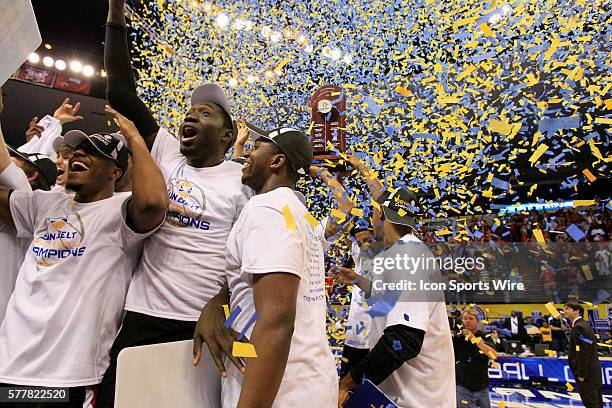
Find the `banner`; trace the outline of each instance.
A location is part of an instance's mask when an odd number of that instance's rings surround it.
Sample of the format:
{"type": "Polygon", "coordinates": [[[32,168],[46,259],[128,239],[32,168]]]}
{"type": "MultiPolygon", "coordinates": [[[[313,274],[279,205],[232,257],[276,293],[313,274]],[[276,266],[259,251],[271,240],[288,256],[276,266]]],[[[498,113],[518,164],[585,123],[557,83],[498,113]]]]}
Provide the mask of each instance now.
{"type": "MultiPolygon", "coordinates": [[[[574,384],[575,382],[567,359],[539,357],[499,357],[495,362],[499,364],[499,368],[489,367],[488,373],[491,387],[501,383],[520,383],[527,382],[531,380],[540,380],[547,379],[549,383],[558,383],[563,385],[568,382],[574,384]]],[[[603,389],[612,389],[612,358],[599,358],[602,367],[603,389]]]]}
{"type": "Polygon", "coordinates": [[[28,82],[48,87],[52,87],[55,79],[55,72],[44,68],[36,67],[32,66],[28,64],[24,64],[19,70],[17,75],[17,79],[28,82]]]}
{"type": "Polygon", "coordinates": [[[66,91],[84,94],[89,94],[90,88],[90,84],[89,80],[83,78],[77,77],[62,73],[57,73],[54,87],[66,91]]]}

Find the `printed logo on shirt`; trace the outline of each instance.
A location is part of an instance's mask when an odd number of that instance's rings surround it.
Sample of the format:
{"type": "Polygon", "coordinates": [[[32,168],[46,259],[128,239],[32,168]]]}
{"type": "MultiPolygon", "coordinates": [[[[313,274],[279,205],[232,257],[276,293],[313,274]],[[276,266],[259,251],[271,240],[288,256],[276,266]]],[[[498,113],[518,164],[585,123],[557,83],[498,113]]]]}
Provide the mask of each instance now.
{"type": "Polygon", "coordinates": [[[210,222],[202,219],[205,208],[205,196],[203,190],[197,185],[185,179],[178,179],[174,178],[169,181],[168,195],[170,203],[166,218],[166,221],[175,226],[182,227],[189,227],[202,230],[210,230],[210,222]]]}
{"type": "Polygon", "coordinates": [[[80,257],[84,255],[86,247],[81,245],[85,236],[84,227],[80,216],[77,212],[67,216],[54,218],[47,218],[44,224],[47,225],[35,233],[32,248],[37,265],[46,267],[55,265],[71,257],[80,257]]]}

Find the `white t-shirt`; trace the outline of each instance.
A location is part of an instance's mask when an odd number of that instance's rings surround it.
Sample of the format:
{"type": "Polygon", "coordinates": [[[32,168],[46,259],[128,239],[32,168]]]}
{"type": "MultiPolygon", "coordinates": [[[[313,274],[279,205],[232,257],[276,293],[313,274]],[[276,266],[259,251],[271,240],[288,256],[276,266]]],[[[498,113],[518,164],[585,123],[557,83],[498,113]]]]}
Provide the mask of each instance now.
{"type": "MultiPolygon", "coordinates": [[[[0,263],[2,266],[0,268],[0,324],[4,317],[7,304],[14,288],[16,279],[28,246],[31,240],[29,239],[18,238],[16,230],[0,222],[0,263]]],[[[30,191],[31,187],[24,172],[11,162],[0,174],[0,188],[15,190],[30,191]]]]}
{"type": "MultiPolygon", "coordinates": [[[[227,278],[231,295],[230,304],[232,310],[238,306],[242,309],[232,326],[236,331],[242,332],[254,312],[253,289],[253,275],[280,272],[295,274],[300,278],[296,308],[295,324],[286,369],[273,407],[317,407],[326,408],[337,407],[338,390],[336,368],[326,337],[326,300],[324,284],[325,273],[321,239],[321,234],[316,232],[304,217],[307,210],[289,188],[281,187],[267,193],[254,196],[247,204],[231,232],[227,242],[227,278]],[[282,210],[286,205],[290,209],[296,228],[291,231],[287,226],[282,210]]],[[[235,408],[239,399],[243,377],[228,360],[228,378],[224,380],[222,391],[222,407],[235,408]]],[[[247,338],[251,335],[253,325],[246,333],[247,338]]]]}
{"type": "MultiPolygon", "coordinates": [[[[370,315],[366,313],[369,307],[364,297],[364,292],[359,288],[357,284],[352,284],[352,290],[351,299],[346,327],[347,327],[345,340],[345,344],[351,347],[361,349],[370,349],[370,344],[369,335],[371,328],[371,319],[370,315]]],[[[351,251],[355,266],[355,272],[363,276],[361,251],[357,243],[353,243],[351,251]]]]}
{"type": "Polygon", "coordinates": [[[51,116],[47,115],[37,123],[45,128],[40,137],[35,136],[28,142],[18,148],[17,150],[24,153],[38,153],[53,159],[55,162],[56,153],[53,147],[53,143],[57,138],[61,136],[62,127],[59,121],[51,116]]]}
{"type": "Polygon", "coordinates": [[[180,153],[180,143],[164,129],[160,129],[151,152],[152,156],[161,168],[167,183],[170,204],[165,221],[157,233],[145,242],[142,257],[130,286],[125,306],[126,310],[163,318],[196,322],[205,303],[218,292],[225,279],[225,245],[232,226],[253,192],[241,183],[242,166],[230,160],[213,167],[197,168],[187,165],[185,157],[180,153]]]}
{"type": "Polygon", "coordinates": [[[0,330],[0,382],[23,385],[63,387],[87,386],[99,383],[109,364],[109,351],[120,326],[124,302],[132,272],[132,252],[138,249],[138,243],[152,233],[140,234],[133,232],[126,224],[128,196],[121,195],[90,203],[77,203],[68,195],[60,193],[14,191],[10,198],[10,209],[19,236],[33,238],[24,260],[0,330]]]}
{"type": "MultiPolygon", "coordinates": [[[[370,349],[374,347],[383,334],[385,328],[399,324],[423,330],[425,335],[422,347],[418,356],[407,361],[378,386],[398,407],[415,408],[427,407],[446,408],[456,408],[455,364],[454,353],[445,302],[408,302],[398,301],[386,316],[372,318],[370,349]],[[405,315],[409,316],[407,321],[405,315]]],[[[420,242],[415,236],[408,234],[400,240],[404,242],[420,242]]],[[[433,257],[430,252],[427,256],[433,257]]]]}

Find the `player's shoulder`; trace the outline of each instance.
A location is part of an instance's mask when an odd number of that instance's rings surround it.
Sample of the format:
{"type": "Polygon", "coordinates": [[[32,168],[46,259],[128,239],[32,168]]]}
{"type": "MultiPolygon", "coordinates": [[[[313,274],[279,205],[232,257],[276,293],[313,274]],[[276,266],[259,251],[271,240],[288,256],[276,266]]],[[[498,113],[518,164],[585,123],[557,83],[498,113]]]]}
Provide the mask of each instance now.
{"type": "Polygon", "coordinates": [[[286,187],[281,187],[265,193],[256,195],[251,198],[247,204],[253,209],[259,209],[266,208],[282,213],[286,207],[292,212],[300,212],[300,207],[304,207],[303,206],[292,190],[286,187]]]}

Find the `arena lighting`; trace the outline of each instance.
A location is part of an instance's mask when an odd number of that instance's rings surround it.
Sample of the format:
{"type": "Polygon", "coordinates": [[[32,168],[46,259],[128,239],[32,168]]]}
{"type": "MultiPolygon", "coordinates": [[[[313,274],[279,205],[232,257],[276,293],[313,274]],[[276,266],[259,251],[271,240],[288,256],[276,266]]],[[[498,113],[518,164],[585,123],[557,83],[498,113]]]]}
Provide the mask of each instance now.
{"type": "Polygon", "coordinates": [[[509,214],[523,212],[528,212],[532,210],[539,211],[549,211],[554,210],[574,208],[574,201],[563,201],[565,202],[539,203],[526,203],[518,205],[496,206],[491,205],[491,209],[497,209],[500,213],[505,214],[509,214]]]}
{"type": "Polygon", "coordinates": [[[279,42],[282,38],[282,34],[280,32],[276,31],[275,31],[270,34],[270,41],[274,42],[275,43],[279,42]]]}
{"type": "Polygon", "coordinates": [[[55,61],[55,68],[61,71],[65,70],[66,69],[66,65],[65,61],[59,59],[55,61]]]}
{"type": "Polygon", "coordinates": [[[93,67],[89,65],[85,65],[82,70],[83,74],[88,77],[93,75],[94,74],[94,70],[93,67]]]}
{"type": "Polygon", "coordinates": [[[258,77],[252,74],[249,74],[247,78],[247,82],[251,84],[255,83],[258,79],[258,77]]]}
{"type": "Polygon", "coordinates": [[[294,35],[294,34],[291,29],[287,28],[288,29],[285,29],[283,33],[284,37],[288,39],[292,39],[294,35]]]}
{"type": "Polygon", "coordinates": [[[261,30],[261,34],[264,38],[268,39],[272,33],[272,29],[268,26],[263,26],[261,30]]]}
{"type": "Polygon", "coordinates": [[[40,61],[40,57],[37,53],[33,52],[28,55],[28,61],[31,63],[35,64],[39,62],[40,61]]]}
{"type": "Polygon", "coordinates": [[[327,46],[322,49],[322,56],[325,57],[330,57],[332,51],[330,47],[327,46]]]}
{"type": "Polygon", "coordinates": [[[228,82],[228,85],[231,87],[236,87],[238,84],[238,80],[235,78],[230,78],[228,82]]]}
{"type": "Polygon", "coordinates": [[[311,44],[307,44],[304,48],[304,51],[308,53],[309,53],[313,52],[314,48],[315,47],[311,44]]]}
{"type": "Polygon", "coordinates": [[[268,69],[269,70],[266,70],[264,74],[266,78],[270,79],[271,78],[274,76],[274,72],[272,70],[268,69]]]}
{"type": "Polygon", "coordinates": [[[350,54],[346,54],[343,58],[343,62],[347,64],[351,64],[352,62],[352,56],[350,54]]]}
{"type": "Polygon", "coordinates": [[[300,34],[297,35],[296,39],[297,43],[302,45],[307,43],[308,39],[305,35],[300,33],[300,34]]]}
{"type": "Polygon", "coordinates": [[[219,13],[216,18],[215,21],[219,28],[223,29],[227,27],[229,23],[229,18],[226,14],[222,13],[219,13]]]}
{"type": "Polygon", "coordinates": [[[44,46],[45,49],[50,50],[53,48],[51,44],[47,43],[45,43],[44,46]]]}
{"type": "Polygon", "coordinates": [[[204,10],[209,13],[211,12],[213,8],[212,3],[208,2],[205,2],[202,7],[203,7],[204,10]]]}
{"type": "Polygon", "coordinates": [[[336,61],[340,59],[342,54],[340,50],[338,49],[334,49],[330,52],[330,56],[332,60],[336,61]]]}
{"type": "Polygon", "coordinates": [[[106,77],[106,72],[103,68],[100,72],[101,77],[106,77]]]}
{"type": "Polygon", "coordinates": [[[83,67],[81,62],[77,60],[72,60],[69,65],[71,70],[76,73],[78,73],[82,71],[83,67]]]}
{"type": "Polygon", "coordinates": [[[275,75],[279,77],[281,77],[283,75],[283,71],[280,69],[276,69],[274,72],[275,75]]]}
{"type": "Polygon", "coordinates": [[[51,57],[47,56],[43,58],[43,64],[48,67],[52,67],[54,64],[54,59],[51,57]]]}

